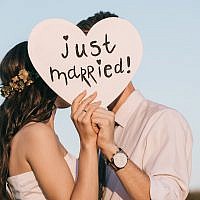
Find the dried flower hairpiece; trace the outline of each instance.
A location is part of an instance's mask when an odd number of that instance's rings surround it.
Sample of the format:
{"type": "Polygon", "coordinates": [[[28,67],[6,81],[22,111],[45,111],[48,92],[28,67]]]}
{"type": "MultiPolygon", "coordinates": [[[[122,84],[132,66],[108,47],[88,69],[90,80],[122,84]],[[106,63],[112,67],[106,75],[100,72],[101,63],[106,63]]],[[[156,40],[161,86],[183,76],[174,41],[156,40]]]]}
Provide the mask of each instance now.
{"type": "Polygon", "coordinates": [[[29,73],[29,72],[24,69],[20,70],[18,75],[12,78],[8,85],[5,85],[0,88],[0,92],[2,96],[6,98],[10,96],[11,95],[12,95],[16,92],[22,92],[26,86],[28,86],[32,84],[33,83],[33,79],[32,81],[29,73]]]}

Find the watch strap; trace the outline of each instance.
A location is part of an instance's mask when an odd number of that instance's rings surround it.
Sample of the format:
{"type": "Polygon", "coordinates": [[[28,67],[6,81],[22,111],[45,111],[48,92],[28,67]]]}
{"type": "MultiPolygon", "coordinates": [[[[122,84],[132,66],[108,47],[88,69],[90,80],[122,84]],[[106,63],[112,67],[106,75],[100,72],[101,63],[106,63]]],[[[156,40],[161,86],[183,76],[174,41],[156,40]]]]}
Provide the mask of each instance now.
{"type": "Polygon", "coordinates": [[[114,162],[114,158],[113,158],[116,154],[121,152],[126,155],[128,161],[128,155],[122,150],[124,149],[118,148],[118,152],[117,150],[115,154],[113,154],[113,155],[111,159],[112,160],[106,159],[106,164],[112,168],[115,172],[125,167],[125,166],[121,168],[117,167],[114,162]]]}

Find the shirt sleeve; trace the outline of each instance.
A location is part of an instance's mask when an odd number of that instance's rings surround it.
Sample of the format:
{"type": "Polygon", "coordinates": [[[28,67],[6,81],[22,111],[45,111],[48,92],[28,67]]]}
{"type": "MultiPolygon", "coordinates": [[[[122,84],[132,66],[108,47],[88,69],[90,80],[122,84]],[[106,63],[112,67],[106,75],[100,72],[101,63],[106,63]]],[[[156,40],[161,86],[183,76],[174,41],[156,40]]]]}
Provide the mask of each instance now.
{"type": "Polygon", "coordinates": [[[150,194],[152,200],[182,200],[186,198],[188,193],[190,174],[191,176],[191,169],[192,139],[191,130],[187,123],[184,119],[177,111],[170,109],[166,109],[166,110],[156,114],[152,117],[149,128],[148,133],[144,155],[144,160],[143,164],[144,170],[148,175],[150,179],[150,194]]]}

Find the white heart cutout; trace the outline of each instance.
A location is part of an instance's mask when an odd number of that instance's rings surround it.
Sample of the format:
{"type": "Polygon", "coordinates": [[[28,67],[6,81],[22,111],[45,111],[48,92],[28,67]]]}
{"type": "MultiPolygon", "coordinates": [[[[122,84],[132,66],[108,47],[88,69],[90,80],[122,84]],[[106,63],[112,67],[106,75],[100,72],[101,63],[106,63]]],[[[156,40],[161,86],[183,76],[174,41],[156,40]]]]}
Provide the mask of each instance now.
{"type": "Polygon", "coordinates": [[[36,70],[47,84],[61,97],[70,104],[79,93],[86,89],[89,94],[97,90],[97,99],[102,101],[102,105],[107,106],[121,93],[132,79],[138,69],[142,55],[142,42],[139,34],[135,27],[126,20],[114,17],[102,20],[93,26],[87,34],[86,36],[82,30],[73,24],[63,19],[49,19],[41,22],[33,28],[28,41],[28,48],[29,56],[36,70]]]}

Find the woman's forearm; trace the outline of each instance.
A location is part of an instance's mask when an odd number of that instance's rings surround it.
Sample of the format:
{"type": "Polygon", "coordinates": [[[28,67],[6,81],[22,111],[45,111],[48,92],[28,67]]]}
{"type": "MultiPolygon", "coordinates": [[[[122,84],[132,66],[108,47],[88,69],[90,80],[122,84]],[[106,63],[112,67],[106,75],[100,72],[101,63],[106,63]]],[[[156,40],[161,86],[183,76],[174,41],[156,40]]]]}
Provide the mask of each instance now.
{"type": "Polygon", "coordinates": [[[80,200],[91,199],[93,200],[98,199],[98,158],[96,144],[95,146],[85,147],[81,147],[80,151],[79,162],[78,176],[75,184],[74,189],[72,193],[71,200],[80,200]]]}

